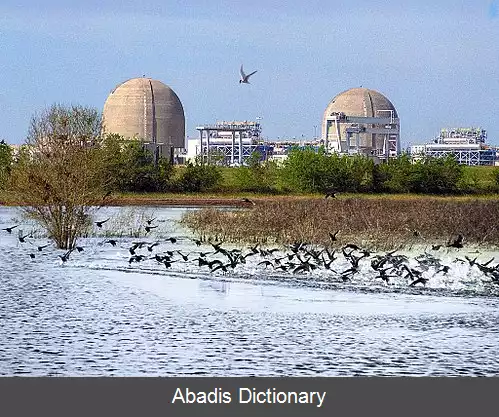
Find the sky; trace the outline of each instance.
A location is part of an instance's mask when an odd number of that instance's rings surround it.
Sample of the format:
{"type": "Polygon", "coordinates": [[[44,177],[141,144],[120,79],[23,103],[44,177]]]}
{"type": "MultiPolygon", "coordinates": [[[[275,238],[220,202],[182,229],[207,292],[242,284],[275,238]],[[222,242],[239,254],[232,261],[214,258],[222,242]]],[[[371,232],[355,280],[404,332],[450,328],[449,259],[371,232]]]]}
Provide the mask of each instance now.
{"type": "Polygon", "coordinates": [[[22,1],[3,0],[0,5],[0,138],[10,143],[24,143],[31,117],[54,103],[84,105],[102,109],[107,96],[116,85],[128,79],[144,75],[164,82],[176,92],[184,107],[187,137],[197,137],[196,126],[223,120],[261,120],[263,136],[271,140],[288,138],[309,139],[319,131],[324,110],[333,97],[350,88],[363,86],[381,92],[393,103],[400,117],[402,146],[423,143],[435,137],[443,127],[480,126],[488,131],[488,142],[499,145],[499,0],[320,0],[185,1],[153,0],[22,1]],[[249,85],[238,83],[241,63],[247,72],[257,70],[249,85]]]}

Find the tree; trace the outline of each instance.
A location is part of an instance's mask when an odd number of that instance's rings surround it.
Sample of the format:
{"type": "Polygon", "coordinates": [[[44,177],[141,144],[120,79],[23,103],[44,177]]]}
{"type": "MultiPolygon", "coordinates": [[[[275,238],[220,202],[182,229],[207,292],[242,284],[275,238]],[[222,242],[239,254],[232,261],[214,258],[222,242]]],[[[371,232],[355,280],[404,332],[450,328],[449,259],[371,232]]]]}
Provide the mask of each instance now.
{"type": "Polygon", "coordinates": [[[136,140],[126,139],[119,135],[115,134],[110,134],[103,139],[102,150],[110,189],[117,191],[150,192],[159,192],[166,191],[170,185],[170,179],[173,173],[173,167],[170,161],[166,158],[159,158],[158,163],[154,164],[154,157],[152,153],[145,148],[140,140],[136,140]]]}
{"type": "Polygon", "coordinates": [[[189,161],[186,165],[185,169],[182,173],[178,181],[178,186],[179,191],[194,192],[206,191],[207,189],[215,187],[222,179],[222,175],[218,167],[210,164],[204,163],[202,158],[200,156],[195,159],[194,163],[189,161]]]}
{"type": "Polygon", "coordinates": [[[83,234],[91,225],[91,216],[96,206],[104,203],[106,188],[106,177],[103,170],[102,154],[99,149],[101,138],[101,118],[96,109],[80,106],[71,106],[55,105],[32,117],[26,142],[30,157],[21,158],[13,167],[11,178],[11,188],[26,215],[42,225],[60,249],[71,249],[75,246],[77,238],[83,234]]]}
{"type": "Polygon", "coordinates": [[[13,161],[13,156],[12,149],[4,140],[0,140],[0,190],[4,187],[10,175],[11,170],[13,161]]]}

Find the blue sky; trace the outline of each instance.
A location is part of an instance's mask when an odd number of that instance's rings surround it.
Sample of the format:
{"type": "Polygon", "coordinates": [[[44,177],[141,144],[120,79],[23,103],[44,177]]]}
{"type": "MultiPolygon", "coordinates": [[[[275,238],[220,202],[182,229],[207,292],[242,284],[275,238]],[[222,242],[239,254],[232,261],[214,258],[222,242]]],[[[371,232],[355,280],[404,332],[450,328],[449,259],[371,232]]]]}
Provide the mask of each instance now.
{"type": "Polygon", "coordinates": [[[499,9],[497,0],[455,0],[427,1],[407,0],[275,1],[271,0],[235,1],[107,1],[88,0],[84,2],[50,1],[1,1],[0,6],[0,137],[11,143],[23,143],[32,114],[54,103],[82,104],[102,109],[105,99],[115,85],[127,79],[145,75],[163,81],[178,94],[184,106],[187,136],[196,136],[195,126],[220,120],[249,120],[262,117],[263,134],[270,139],[312,137],[315,125],[320,126],[323,110],[335,95],[349,88],[361,86],[379,90],[393,102],[401,119],[402,144],[422,142],[433,138],[443,126],[480,126],[488,130],[489,142],[499,145],[499,9]],[[247,86],[238,83],[241,62],[247,71],[258,70],[247,86]]]}

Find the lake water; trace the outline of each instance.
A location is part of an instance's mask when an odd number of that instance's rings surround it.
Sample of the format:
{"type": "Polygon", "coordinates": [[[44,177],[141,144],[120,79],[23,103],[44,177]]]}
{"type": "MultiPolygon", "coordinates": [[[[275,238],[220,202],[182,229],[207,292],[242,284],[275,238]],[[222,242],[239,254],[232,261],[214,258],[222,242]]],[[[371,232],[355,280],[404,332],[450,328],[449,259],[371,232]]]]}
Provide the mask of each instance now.
{"type": "MultiPolygon", "coordinates": [[[[257,255],[228,273],[210,271],[193,260],[195,252],[212,250],[210,245],[196,246],[189,233],[177,223],[186,208],[110,208],[98,213],[97,219],[111,218],[98,232],[101,236],[88,237],[79,242],[85,251],[72,253],[64,265],[58,255],[65,253],[50,246],[39,252],[36,247],[49,242],[33,224],[21,218],[18,209],[0,207],[0,228],[20,224],[11,234],[0,232],[0,375],[133,376],[251,376],[458,375],[481,376],[499,375],[499,299],[496,285],[492,284],[474,267],[452,261],[465,252],[446,252],[440,256],[452,266],[448,275],[427,273],[430,278],[426,288],[408,287],[407,281],[396,280],[389,286],[375,279],[367,261],[361,265],[361,273],[348,283],[339,282],[330,271],[316,271],[310,274],[278,273],[257,263],[263,260],[257,255]],[[142,240],[151,242],[161,241],[150,253],[145,247],[136,251],[150,256],[170,249],[190,255],[187,263],[176,253],[170,269],[152,259],[129,263],[131,242],[142,240]],[[145,238],[119,237],[116,248],[105,242],[112,229],[128,234],[138,228],[148,215],[158,218],[152,223],[159,226],[145,238]],[[34,237],[21,244],[17,238],[20,228],[24,235],[34,231],[34,237]],[[165,237],[176,237],[177,243],[165,242],[165,237]]],[[[495,254],[474,255],[485,262],[495,254]]],[[[339,270],[348,266],[345,260],[337,260],[339,270]]]]}

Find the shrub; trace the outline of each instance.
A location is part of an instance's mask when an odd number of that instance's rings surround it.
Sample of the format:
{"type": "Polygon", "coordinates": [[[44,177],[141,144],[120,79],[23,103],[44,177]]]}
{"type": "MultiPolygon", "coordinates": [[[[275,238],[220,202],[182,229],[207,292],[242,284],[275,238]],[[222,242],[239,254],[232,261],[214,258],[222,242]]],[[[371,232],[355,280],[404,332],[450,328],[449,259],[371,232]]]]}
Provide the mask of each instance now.
{"type": "Polygon", "coordinates": [[[178,191],[195,192],[205,191],[209,189],[214,188],[219,184],[222,178],[221,172],[217,166],[204,163],[199,157],[193,162],[188,162],[184,170],[177,181],[176,188],[178,191]]]}

